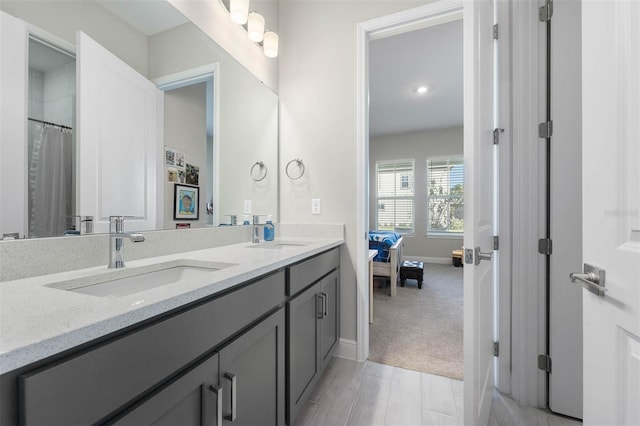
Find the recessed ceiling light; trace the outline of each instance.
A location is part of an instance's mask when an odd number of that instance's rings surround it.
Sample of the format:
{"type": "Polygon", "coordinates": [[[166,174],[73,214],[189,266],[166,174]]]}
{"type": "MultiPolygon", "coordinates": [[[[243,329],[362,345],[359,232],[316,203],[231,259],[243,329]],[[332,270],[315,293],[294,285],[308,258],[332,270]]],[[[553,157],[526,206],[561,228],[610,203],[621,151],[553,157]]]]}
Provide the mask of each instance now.
{"type": "Polygon", "coordinates": [[[425,94],[428,90],[427,86],[421,86],[416,89],[416,93],[421,94],[425,94]]]}

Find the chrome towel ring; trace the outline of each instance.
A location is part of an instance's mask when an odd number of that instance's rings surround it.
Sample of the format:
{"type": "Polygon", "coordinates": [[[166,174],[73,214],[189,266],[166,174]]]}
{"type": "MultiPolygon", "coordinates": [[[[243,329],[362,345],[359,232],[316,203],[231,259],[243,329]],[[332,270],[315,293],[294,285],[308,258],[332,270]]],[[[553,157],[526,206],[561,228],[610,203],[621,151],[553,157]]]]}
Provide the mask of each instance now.
{"type": "Polygon", "coordinates": [[[261,161],[258,161],[251,167],[250,172],[250,176],[253,180],[257,182],[261,181],[266,177],[267,173],[267,168],[265,164],[261,161]],[[258,171],[255,167],[259,167],[258,171]]]}
{"type": "Polygon", "coordinates": [[[304,164],[301,159],[293,159],[287,163],[286,168],[285,166],[285,171],[287,175],[291,180],[295,180],[299,179],[303,176],[305,172],[305,168],[304,164]],[[298,169],[298,173],[295,173],[295,169],[292,169],[291,166],[294,162],[295,163],[298,169]]]}

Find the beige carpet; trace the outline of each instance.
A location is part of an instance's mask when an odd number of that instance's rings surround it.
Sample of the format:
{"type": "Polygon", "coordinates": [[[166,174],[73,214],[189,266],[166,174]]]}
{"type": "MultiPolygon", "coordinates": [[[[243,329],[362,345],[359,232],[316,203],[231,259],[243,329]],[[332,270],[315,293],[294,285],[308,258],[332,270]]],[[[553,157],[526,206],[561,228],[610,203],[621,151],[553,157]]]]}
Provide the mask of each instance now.
{"type": "Polygon", "coordinates": [[[463,380],[463,269],[449,265],[433,264],[425,264],[423,288],[418,290],[417,281],[408,278],[403,288],[398,285],[396,298],[390,298],[388,287],[375,288],[377,284],[385,281],[376,279],[374,287],[374,322],[370,326],[370,337],[369,360],[422,372],[463,380]]]}

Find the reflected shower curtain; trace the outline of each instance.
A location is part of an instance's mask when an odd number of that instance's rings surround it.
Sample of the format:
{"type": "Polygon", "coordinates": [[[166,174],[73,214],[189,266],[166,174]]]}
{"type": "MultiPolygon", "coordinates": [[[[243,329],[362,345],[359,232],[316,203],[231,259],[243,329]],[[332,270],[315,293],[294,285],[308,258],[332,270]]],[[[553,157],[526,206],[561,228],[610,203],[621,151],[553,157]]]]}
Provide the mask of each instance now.
{"type": "Polygon", "coordinates": [[[61,236],[68,227],[67,224],[72,212],[72,131],[52,126],[29,122],[29,237],[44,237],[61,236]]]}

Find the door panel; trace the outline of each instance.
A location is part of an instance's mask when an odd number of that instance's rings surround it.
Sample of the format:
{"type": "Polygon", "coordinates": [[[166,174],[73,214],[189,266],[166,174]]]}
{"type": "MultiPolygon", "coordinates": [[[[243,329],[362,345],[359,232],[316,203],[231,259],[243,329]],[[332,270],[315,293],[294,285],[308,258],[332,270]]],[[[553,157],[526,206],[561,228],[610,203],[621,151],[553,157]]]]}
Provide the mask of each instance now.
{"type": "Polygon", "coordinates": [[[78,171],[79,214],[94,216],[94,232],[99,233],[109,232],[109,215],[132,216],[125,221],[126,230],[156,230],[157,171],[161,155],[159,117],[162,94],[153,84],[82,32],[77,32],[77,83],[78,171]]]}
{"type": "Polygon", "coordinates": [[[330,361],[333,350],[338,343],[339,337],[339,269],[321,281],[321,287],[320,292],[326,298],[325,303],[326,309],[323,313],[322,321],[320,319],[320,360],[322,364],[322,371],[330,361]]]}
{"type": "Polygon", "coordinates": [[[285,405],[285,353],[285,326],[284,309],[281,309],[252,328],[220,351],[220,383],[224,390],[223,414],[225,418],[223,425],[284,425],[285,405]],[[234,390],[229,375],[235,375],[236,410],[233,412],[232,394],[234,390]],[[227,417],[236,414],[233,422],[227,417]]]}
{"type": "Polygon", "coordinates": [[[24,238],[27,232],[27,136],[26,132],[27,108],[27,86],[28,64],[27,48],[28,44],[27,33],[24,22],[5,13],[0,10],[0,157],[0,234],[0,240],[5,233],[19,233],[19,238],[24,238]]]}
{"type": "Polygon", "coordinates": [[[583,306],[584,406],[584,423],[596,425],[604,424],[637,425],[640,418],[638,399],[640,392],[640,377],[637,360],[640,331],[640,185],[640,119],[640,2],[638,1],[591,1],[582,3],[583,189],[583,262],[605,270],[605,285],[608,290],[603,297],[582,289],[583,306]]]}
{"type": "Polygon", "coordinates": [[[549,407],[552,411],[582,419],[582,290],[568,280],[569,273],[580,270],[582,263],[582,236],[581,133],[580,24],[581,2],[570,0],[555,0],[552,22],[551,55],[551,111],[554,124],[551,145],[551,237],[553,241],[553,253],[550,258],[549,323],[549,354],[552,360],[552,370],[549,376],[549,407]]]}
{"type": "MultiPolygon", "coordinates": [[[[464,240],[465,254],[479,247],[482,252],[492,254],[494,229],[494,151],[493,138],[494,116],[493,91],[494,69],[492,29],[493,23],[493,6],[489,0],[464,3],[464,144],[465,166],[465,225],[464,240]]],[[[495,259],[464,265],[464,304],[465,308],[464,323],[465,334],[464,339],[465,400],[464,424],[487,425],[494,386],[493,329],[495,259]]]]}
{"type": "Polygon", "coordinates": [[[299,295],[289,302],[289,328],[290,384],[290,406],[293,419],[298,411],[297,407],[304,402],[303,396],[308,388],[313,386],[317,380],[320,370],[318,343],[318,327],[319,301],[318,292],[320,288],[319,282],[299,295]]]}
{"type": "Polygon", "coordinates": [[[146,400],[124,416],[116,421],[115,424],[122,425],[164,425],[168,426],[177,425],[187,426],[206,425],[217,426],[216,398],[222,397],[212,391],[212,387],[218,383],[218,354],[215,354],[164,388],[152,397],[146,400]]]}

